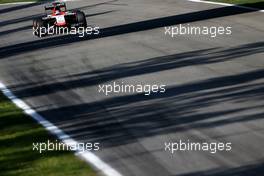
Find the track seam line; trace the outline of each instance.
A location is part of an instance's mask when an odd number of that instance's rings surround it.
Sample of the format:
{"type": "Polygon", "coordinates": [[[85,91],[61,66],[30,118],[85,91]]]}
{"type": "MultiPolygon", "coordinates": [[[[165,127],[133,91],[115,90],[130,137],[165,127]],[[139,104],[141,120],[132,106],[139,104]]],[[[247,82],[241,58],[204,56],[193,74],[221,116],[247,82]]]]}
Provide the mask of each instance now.
{"type": "MultiPolygon", "coordinates": [[[[18,98],[13,94],[11,90],[9,90],[0,80],[0,91],[10,100],[18,107],[23,110],[23,112],[31,117],[35,120],[41,125],[48,131],[59,138],[61,141],[67,145],[72,146],[77,146],[78,142],[65,133],[59,128],[43,117],[28,105],[22,100],[18,98]]],[[[122,176],[120,173],[107,164],[94,154],[92,152],[88,151],[84,151],[80,149],[75,150],[77,151],[73,151],[76,156],[83,159],[90,164],[96,169],[102,172],[104,175],[109,176],[122,176]]]]}

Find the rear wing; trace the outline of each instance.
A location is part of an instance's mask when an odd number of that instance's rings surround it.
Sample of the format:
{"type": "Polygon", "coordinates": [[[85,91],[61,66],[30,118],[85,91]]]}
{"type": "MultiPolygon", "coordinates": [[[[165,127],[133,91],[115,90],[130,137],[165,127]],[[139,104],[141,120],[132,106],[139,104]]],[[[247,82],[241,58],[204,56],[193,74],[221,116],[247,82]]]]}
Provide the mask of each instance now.
{"type": "Polygon", "coordinates": [[[63,11],[66,11],[66,4],[63,2],[52,2],[54,3],[50,3],[46,5],[45,5],[44,9],[45,7],[45,11],[47,15],[52,13],[52,10],[55,8],[59,10],[59,9],[63,11]]]}
{"type": "Polygon", "coordinates": [[[45,6],[45,10],[51,10],[55,7],[65,7],[66,9],[66,4],[63,2],[53,2],[55,3],[50,3],[46,5],[45,6]]]}

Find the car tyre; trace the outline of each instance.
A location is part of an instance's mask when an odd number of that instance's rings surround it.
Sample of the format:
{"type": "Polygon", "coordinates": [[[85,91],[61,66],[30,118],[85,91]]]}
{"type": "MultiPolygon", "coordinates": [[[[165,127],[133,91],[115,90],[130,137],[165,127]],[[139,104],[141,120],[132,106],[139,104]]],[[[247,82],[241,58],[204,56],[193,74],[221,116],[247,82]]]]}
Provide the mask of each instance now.
{"type": "Polygon", "coordinates": [[[34,19],[33,22],[34,35],[38,36],[39,37],[40,37],[44,36],[40,34],[42,34],[46,35],[47,32],[47,28],[45,31],[44,28],[46,28],[45,21],[41,19],[34,19]]]}
{"type": "Polygon", "coordinates": [[[87,23],[86,18],[84,12],[80,11],[77,11],[76,14],[76,20],[78,24],[79,27],[87,27],[87,23]]]}

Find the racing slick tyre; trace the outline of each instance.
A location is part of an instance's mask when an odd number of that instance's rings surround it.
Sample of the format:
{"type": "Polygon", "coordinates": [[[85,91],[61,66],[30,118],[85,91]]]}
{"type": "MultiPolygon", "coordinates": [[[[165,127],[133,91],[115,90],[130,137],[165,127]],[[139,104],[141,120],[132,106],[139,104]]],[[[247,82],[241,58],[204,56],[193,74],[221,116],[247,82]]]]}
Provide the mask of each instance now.
{"type": "Polygon", "coordinates": [[[39,37],[43,37],[41,36],[46,35],[47,31],[45,23],[45,21],[41,19],[34,19],[33,22],[33,30],[34,30],[33,34],[39,37]]]}
{"type": "Polygon", "coordinates": [[[77,11],[76,14],[76,20],[78,24],[79,27],[87,27],[87,23],[86,18],[84,12],[80,11],[77,11]]]}

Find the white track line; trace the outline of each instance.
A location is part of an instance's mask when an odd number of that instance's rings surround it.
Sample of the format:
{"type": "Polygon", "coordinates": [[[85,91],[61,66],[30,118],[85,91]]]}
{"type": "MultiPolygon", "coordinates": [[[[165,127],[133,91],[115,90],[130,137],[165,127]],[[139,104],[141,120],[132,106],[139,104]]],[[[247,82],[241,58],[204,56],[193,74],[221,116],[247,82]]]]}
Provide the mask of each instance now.
{"type": "MultiPolygon", "coordinates": [[[[25,113],[34,119],[40,124],[47,130],[58,137],[59,139],[67,145],[72,146],[78,146],[75,144],[79,143],[77,141],[73,139],[56,126],[47,120],[39,114],[22,100],[18,98],[1,82],[0,83],[0,91],[17,106],[22,109],[25,113]]],[[[89,163],[105,175],[108,176],[122,176],[120,173],[104,162],[98,157],[96,155],[89,151],[84,151],[84,152],[80,149],[76,151],[74,151],[75,155],[83,159],[89,163]]]]}
{"type": "Polygon", "coordinates": [[[6,3],[0,4],[0,6],[11,5],[19,5],[28,4],[32,4],[36,2],[14,2],[12,3],[6,3]]]}
{"type": "Polygon", "coordinates": [[[242,6],[234,4],[225,3],[219,2],[208,1],[202,0],[189,0],[187,1],[196,2],[209,4],[213,4],[225,6],[233,6],[246,9],[254,10],[260,12],[264,12],[264,10],[262,10],[255,8],[242,6]]]}
{"type": "MultiPolygon", "coordinates": [[[[26,4],[41,3],[45,3],[45,2],[35,2],[31,1],[33,2],[18,2],[6,3],[0,4],[0,6],[4,6],[7,5],[5,6],[10,5],[21,5],[26,4]]],[[[82,0],[62,0],[60,1],[67,2],[80,1],[82,0]]],[[[49,2],[46,2],[46,4],[47,3],[49,2]]]]}

